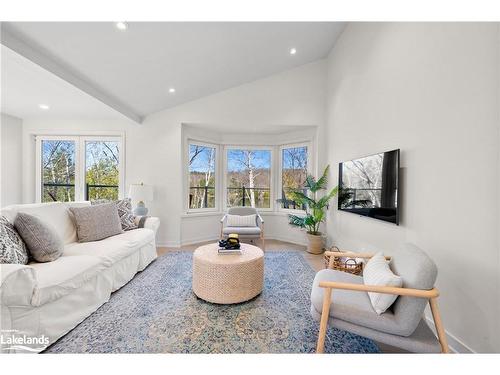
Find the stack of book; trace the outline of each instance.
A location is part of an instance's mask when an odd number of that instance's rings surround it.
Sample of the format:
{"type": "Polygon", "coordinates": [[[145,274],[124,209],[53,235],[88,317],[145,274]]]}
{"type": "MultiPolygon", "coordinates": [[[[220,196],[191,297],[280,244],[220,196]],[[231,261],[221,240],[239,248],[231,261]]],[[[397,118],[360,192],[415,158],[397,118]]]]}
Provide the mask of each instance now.
{"type": "Polygon", "coordinates": [[[222,255],[235,254],[242,254],[242,250],[241,248],[237,249],[232,249],[220,248],[219,246],[218,253],[218,254],[222,255]]]}

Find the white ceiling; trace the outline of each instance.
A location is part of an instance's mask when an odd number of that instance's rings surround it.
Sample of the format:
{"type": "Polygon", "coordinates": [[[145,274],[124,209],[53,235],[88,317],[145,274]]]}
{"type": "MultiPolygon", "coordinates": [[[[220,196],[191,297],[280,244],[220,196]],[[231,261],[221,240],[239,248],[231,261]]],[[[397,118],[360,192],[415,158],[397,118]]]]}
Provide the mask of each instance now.
{"type": "Polygon", "coordinates": [[[78,77],[78,81],[96,90],[100,99],[126,114],[131,113],[140,118],[157,111],[174,106],[326,57],[346,24],[337,22],[315,23],[308,22],[280,23],[224,23],[148,22],[129,23],[126,31],[119,31],[113,22],[17,22],[1,24],[3,31],[21,41],[35,51],[31,56],[42,56],[41,61],[53,63],[66,73],[78,77]],[[297,54],[292,56],[288,51],[293,47],[297,49],[297,54]],[[169,87],[176,87],[175,95],[168,92],[169,87]]]}
{"type": "Polygon", "coordinates": [[[95,119],[124,119],[123,115],[94,98],[84,93],[79,89],[2,45],[0,50],[1,66],[1,112],[24,119],[40,118],[95,119]],[[39,109],[40,104],[50,105],[50,110],[46,111],[39,109]]]}

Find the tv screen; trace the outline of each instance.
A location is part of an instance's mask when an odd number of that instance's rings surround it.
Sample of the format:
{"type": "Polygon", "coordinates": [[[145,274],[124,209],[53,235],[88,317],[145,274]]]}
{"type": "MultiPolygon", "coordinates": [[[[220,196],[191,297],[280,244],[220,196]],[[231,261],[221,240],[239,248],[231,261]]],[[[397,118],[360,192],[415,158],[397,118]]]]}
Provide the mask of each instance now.
{"type": "Polygon", "coordinates": [[[381,220],[399,225],[399,203],[398,199],[399,183],[399,160],[400,150],[398,149],[368,156],[357,159],[339,163],[339,184],[338,209],[344,211],[381,220]]]}

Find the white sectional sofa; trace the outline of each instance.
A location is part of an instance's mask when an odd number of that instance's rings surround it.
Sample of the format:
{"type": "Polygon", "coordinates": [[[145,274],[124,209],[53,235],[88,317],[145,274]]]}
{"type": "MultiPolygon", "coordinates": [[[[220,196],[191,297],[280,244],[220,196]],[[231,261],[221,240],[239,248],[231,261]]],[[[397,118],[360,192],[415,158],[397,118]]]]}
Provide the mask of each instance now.
{"type": "Polygon", "coordinates": [[[159,226],[159,218],[148,217],[143,228],[132,230],[97,242],[78,243],[76,229],[70,214],[69,207],[89,205],[89,202],[62,203],[48,203],[8,206],[0,211],[9,221],[14,222],[18,212],[24,212],[36,216],[52,225],[65,243],[64,254],[55,261],[46,263],[32,263],[25,265],[1,264],[0,275],[1,320],[0,333],[3,337],[0,353],[19,352],[37,352],[43,350],[46,345],[39,343],[44,340],[51,344],[64,335],[110,299],[111,293],[129,282],[137,272],[141,271],[157,257],[155,241],[155,236],[159,226]],[[6,338],[12,335],[18,337],[36,337],[35,343],[27,345],[23,342],[13,344],[6,338]]]}

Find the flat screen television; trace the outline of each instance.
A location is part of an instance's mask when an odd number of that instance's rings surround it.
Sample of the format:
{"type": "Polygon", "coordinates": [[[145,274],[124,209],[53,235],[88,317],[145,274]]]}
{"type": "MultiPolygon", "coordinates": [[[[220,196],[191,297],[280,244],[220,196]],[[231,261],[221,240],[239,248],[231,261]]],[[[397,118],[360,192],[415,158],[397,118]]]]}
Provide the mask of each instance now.
{"type": "Polygon", "coordinates": [[[384,152],[352,160],[339,163],[339,184],[338,209],[344,211],[381,220],[399,225],[399,171],[400,149],[384,152]]]}

